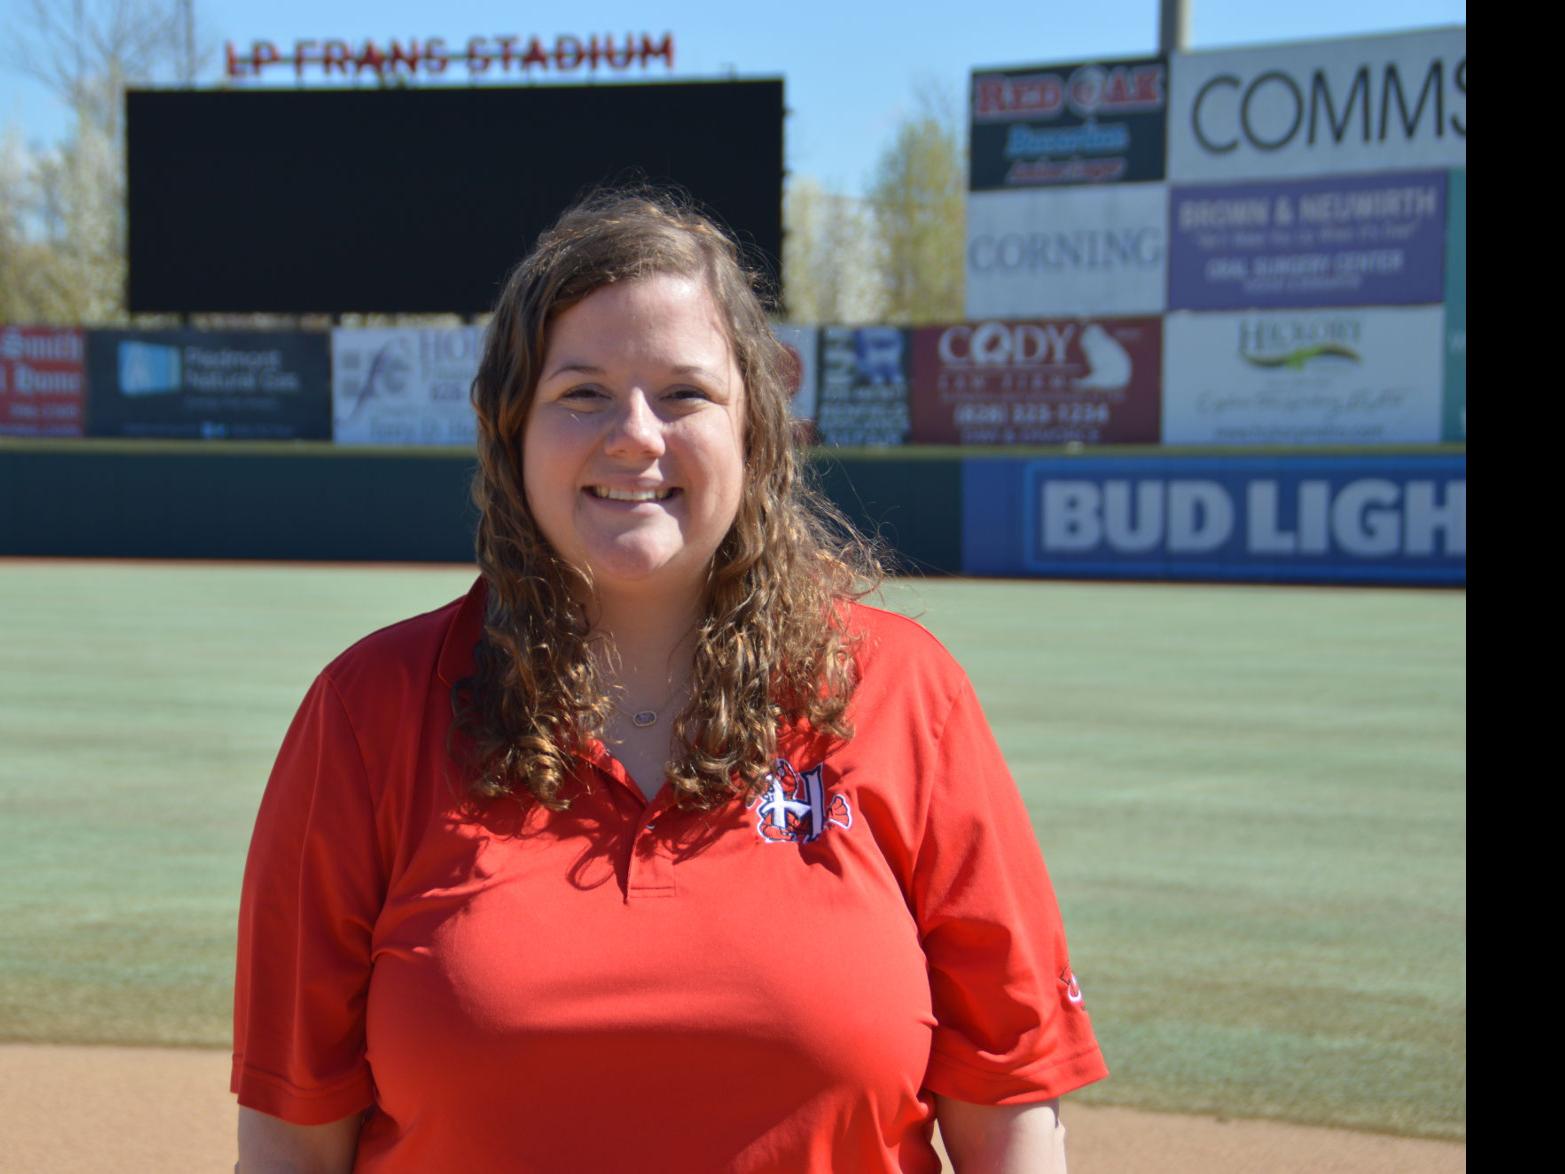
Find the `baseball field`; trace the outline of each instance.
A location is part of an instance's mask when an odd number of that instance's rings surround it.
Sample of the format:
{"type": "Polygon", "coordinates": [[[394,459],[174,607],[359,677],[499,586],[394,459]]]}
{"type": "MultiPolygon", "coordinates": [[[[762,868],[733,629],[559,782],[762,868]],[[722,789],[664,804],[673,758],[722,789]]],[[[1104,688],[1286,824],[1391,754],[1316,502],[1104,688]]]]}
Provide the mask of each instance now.
{"type": "MultiPolygon", "coordinates": [[[[1074,958],[1113,1076],[1077,1096],[1082,1104],[1286,1122],[1444,1141],[1465,1139],[1465,592],[899,580],[884,591],[885,604],[921,618],[969,668],[1025,797],[1064,907],[1074,958]]],[[[445,603],[470,584],[470,568],[0,561],[0,1043],[227,1047],[234,918],[245,844],[273,752],[312,675],[343,646],[377,626],[445,603]]]]}

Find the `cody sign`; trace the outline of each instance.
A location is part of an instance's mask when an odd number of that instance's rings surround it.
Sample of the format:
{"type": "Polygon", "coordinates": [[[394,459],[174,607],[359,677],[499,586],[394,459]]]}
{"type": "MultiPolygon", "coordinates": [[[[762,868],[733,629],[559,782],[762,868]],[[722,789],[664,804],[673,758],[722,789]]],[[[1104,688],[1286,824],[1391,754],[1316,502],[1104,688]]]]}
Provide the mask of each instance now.
{"type": "Polygon", "coordinates": [[[911,440],[916,443],[953,444],[1156,443],[1159,436],[1159,374],[1161,359],[1161,321],[1154,317],[1089,320],[988,321],[922,329],[915,333],[911,403],[911,440]]]}

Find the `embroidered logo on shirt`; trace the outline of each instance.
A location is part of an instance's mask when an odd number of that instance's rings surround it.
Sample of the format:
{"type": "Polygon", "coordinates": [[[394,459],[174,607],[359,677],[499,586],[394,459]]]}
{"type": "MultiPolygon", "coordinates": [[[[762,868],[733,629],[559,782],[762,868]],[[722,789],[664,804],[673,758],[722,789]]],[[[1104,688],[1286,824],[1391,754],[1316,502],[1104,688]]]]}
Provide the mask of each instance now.
{"type": "Polygon", "coordinates": [[[852,811],[845,796],[838,794],[827,798],[823,778],[824,766],[819,765],[801,774],[785,759],[779,758],[765,778],[767,788],[749,805],[758,811],[757,831],[762,840],[769,843],[807,843],[818,839],[832,825],[848,830],[852,824],[852,811]]]}
{"type": "Polygon", "coordinates": [[[1084,996],[1079,982],[1071,969],[1067,967],[1061,973],[1059,979],[1065,990],[1066,998],[1073,1006],[1080,1007],[1084,1006],[1084,996]]]}

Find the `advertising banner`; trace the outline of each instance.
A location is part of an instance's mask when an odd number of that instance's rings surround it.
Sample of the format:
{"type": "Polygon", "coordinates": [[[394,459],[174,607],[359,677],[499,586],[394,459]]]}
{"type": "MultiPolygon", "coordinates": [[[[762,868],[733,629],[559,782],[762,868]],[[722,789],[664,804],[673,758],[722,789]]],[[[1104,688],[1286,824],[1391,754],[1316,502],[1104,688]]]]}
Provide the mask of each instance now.
{"type": "Polygon", "coordinates": [[[81,436],[84,432],[84,344],[81,330],[18,326],[0,326],[0,436],[81,436]]]}
{"type": "Polygon", "coordinates": [[[1414,308],[1377,308],[1328,311],[1262,311],[1245,314],[1169,314],[1164,323],[1163,437],[1166,444],[1227,444],[1370,445],[1439,442],[1442,396],[1443,310],[1439,305],[1414,308]]]}
{"type": "Polygon", "coordinates": [[[1466,167],[1466,28],[1454,28],[1344,40],[1299,42],[1260,48],[1182,55],[1171,58],[1168,178],[1180,182],[1466,167]]]}
{"type": "Polygon", "coordinates": [[[1448,189],[1448,222],[1446,244],[1445,321],[1445,377],[1442,440],[1449,442],[1466,442],[1466,182],[1464,169],[1450,173],[1448,189]]]}
{"type": "Polygon", "coordinates": [[[1152,314],[1163,312],[1166,297],[1167,191],[1164,184],[1123,184],[1035,191],[997,191],[971,194],[967,200],[966,314],[969,319],[1152,314]]]}
{"type": "Polygon", "coordinates": [[[786,324],[773,324],[774,335],[787,351],[793,361],[795,374],[791,407],[794,418],[801,421],[814,421],[817,409],[818,377],[817,369],[818,327],[786,324]]]}
{"type": "Polygon", "coordinates": [[[1168,66],[1162,58],[974,71],[970,94],[970,191],[983,191],[1019,187],[1163,180],[1165,173],[1165,135],[1168,66]]]}
{"type": "Polygon", "coordinates": [[[1256,184],[1173,188],[1170,196],[1169,309],[1238,309],[1259,307],[1428,304],[1444,298],[1443,263],[1447,230],[1445,173],[1429,172],[1256,184]]]}
{"type": "Polygon", "coordinates": [[[816,421],[821,443],[829,445],[882,447],[905,444],[909,433],[908,377],[910,354],[910,332],[897,327],[821,327],[820,332],[819,400],[816,421]]]}
{"type": "Polygon", "coordinates": [[[968,459],[963,461],[964,574],[1286,581],[1464,584],[1466,549],[1465,456],[1171,457],[1145,458],[968,459]]]}
{"type": "Polygon", "coordinates": [[[914,333],[910,439],[913,443],[983,445],[1083,443],[1159,443],[1161,322],[1156,316],[1132,319],[989,321],[919,329],[914,333]]]}
{"type": "Polygon", "coordinates": [[[89,435],[103,436],[227,439],[329,439],[331,424],[328,338],[324,333],[212,331],[91,331],[87,332],[89,435]]]}
{"type": "Polygon", "coordinates": [[[331,335],[333,436],[335,443],[355,445],[453,445],[470,447],[476,442],[476,420],[468,397],[483,349],[483,330],[475,326],[449,328],[335,329],[331,335]]]}

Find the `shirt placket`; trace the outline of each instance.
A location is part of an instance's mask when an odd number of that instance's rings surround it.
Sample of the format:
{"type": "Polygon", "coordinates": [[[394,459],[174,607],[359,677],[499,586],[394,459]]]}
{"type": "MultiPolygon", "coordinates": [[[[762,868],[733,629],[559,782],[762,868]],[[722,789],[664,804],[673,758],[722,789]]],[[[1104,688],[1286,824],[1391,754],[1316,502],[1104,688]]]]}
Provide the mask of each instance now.
{"type": "Polygon", "coordinates": [[[668,815],[665,798],[660,795],[652,804],[646,805],[639,815],[630,839],[628,859],[626,863],[626,900],[676,896],[676,888],[671,858],[666,850],[665,841],[658,835],[658,823],[668,815]]]}
{"type": "Polygon", "coordinates": [[[624,772],[624,768],[598,743],[589,750],[589,761],[612,790],[615,813],[623,821],[625,841],[623,847],[626,900],[676,896],[672,859],[658,830],[659,821],[672,817],[668,791],[661,791],[649,803],[624,772]]]}

